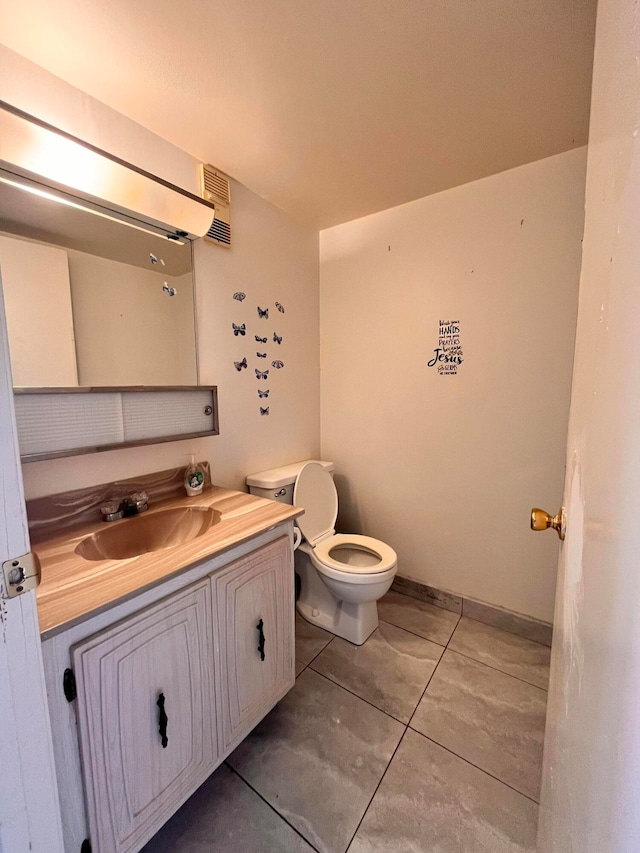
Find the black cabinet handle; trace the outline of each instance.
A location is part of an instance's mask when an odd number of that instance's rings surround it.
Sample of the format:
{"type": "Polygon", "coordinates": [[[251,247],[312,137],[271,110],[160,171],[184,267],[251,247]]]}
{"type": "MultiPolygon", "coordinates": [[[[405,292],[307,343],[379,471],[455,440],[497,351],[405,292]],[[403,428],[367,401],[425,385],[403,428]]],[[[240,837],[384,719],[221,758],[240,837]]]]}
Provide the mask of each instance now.
{"type": "Polygon", "coordinates": [[[168,718],[165,709],[165,698],[164,693],[161,692],[156,703],[159,709],[159,733],[161,737],[162,747],[166,748],[168,744],[167,729],[168,718]]]}
{"type": "Polygon", "coordinates": [[[259,633],[258,652],[259,650],[261,662],[265,660],[265,651],[264,653],[265,645],[265,637],[263,629],[264,625],[262,618],[256,627],[259,633]]]}

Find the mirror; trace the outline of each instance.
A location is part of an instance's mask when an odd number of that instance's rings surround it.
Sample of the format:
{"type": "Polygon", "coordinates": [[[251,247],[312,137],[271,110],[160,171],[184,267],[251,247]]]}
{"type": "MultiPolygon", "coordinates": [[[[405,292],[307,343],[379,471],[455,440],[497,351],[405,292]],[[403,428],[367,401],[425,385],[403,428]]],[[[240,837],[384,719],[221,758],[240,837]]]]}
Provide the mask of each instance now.
{"type": "Polygon", "coordinates": [[[140,228],[133,228],[118,221],[0,181],[0,271],[4,293],[14,385],[32,387],[194,385],[198,384],[191,243],[187,240],[174,242],[140,228]]]}

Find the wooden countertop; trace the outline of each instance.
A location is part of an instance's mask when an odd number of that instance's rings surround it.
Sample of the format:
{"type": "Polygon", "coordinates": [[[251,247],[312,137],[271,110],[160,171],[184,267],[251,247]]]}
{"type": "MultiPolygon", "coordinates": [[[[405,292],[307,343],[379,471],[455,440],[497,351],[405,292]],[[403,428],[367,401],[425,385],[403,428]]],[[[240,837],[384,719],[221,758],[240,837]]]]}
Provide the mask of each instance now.
{"type": "MultiPolygon", "coordinates": [[[[200,496],[172,498],[154,503],[145,515],[160,509],[191,506],[210,507],[220,512],[220,521],[199,537],[185,544],[151,552],[133,558],[117,560],[87,560],[74,552],[82,539],[107,526],[104,522],[86,524],[60,536],[44,540],[32,546],[41,561],[42,579],[36,593],[41,635],[57,630],[149,587],[190,566],[228,550],[281,523],[302,515],[304,510],[293,506],[218,487],[210,486],[200,496]]],[[[108,525],[128,524],[128,518],[108,525]]]]}

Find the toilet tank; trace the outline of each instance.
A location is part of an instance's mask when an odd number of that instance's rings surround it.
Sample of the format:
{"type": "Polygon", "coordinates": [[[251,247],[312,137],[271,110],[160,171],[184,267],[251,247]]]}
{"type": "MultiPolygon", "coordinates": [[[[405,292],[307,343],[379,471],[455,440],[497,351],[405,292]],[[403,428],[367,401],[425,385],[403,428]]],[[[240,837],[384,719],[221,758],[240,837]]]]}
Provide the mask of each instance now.
{"type": "Polygon", "coordinates": [[[289,504],[293,504],[293,488],[300,469],[308,462],[316,462],[330,472],[334,472],[334,463],[325,461],[307,459],[247,476],[246,481],[250,493],[257,496],[278,501],[289,504]]]}

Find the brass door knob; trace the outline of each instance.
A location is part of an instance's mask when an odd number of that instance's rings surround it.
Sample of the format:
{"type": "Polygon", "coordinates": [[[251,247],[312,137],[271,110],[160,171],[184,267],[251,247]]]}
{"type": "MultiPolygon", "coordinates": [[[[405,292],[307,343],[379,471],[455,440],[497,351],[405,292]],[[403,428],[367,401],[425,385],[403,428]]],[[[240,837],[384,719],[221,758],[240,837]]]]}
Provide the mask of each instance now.
{"type": "Polygon", "coordinates": [[[565,536],[565,510],[562,506],[555,517],[540,508],[533,508],[531,511],[531,522],[530,520],[531,529],[535,531],[541,531],[552,528],[556,531],[560,540],[564,540],[565,536]]]}

